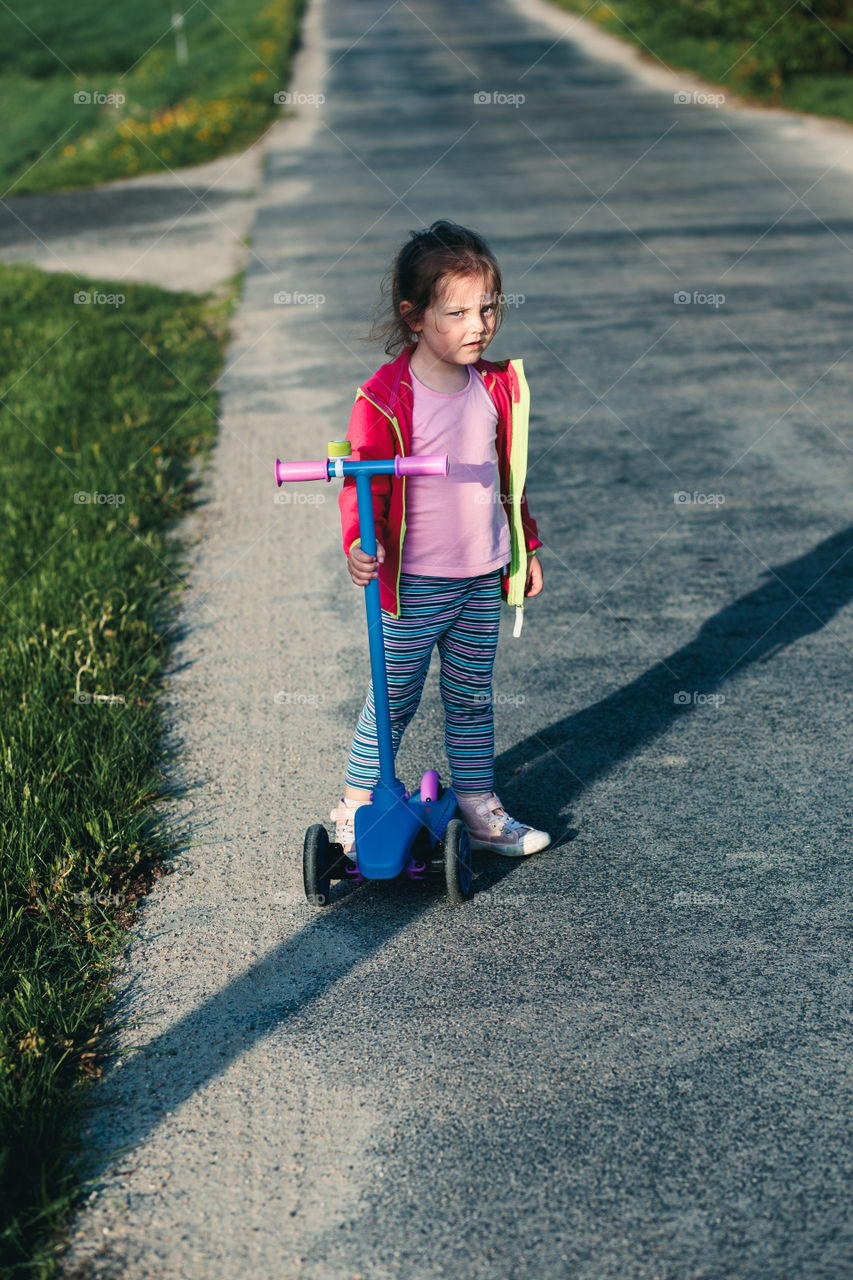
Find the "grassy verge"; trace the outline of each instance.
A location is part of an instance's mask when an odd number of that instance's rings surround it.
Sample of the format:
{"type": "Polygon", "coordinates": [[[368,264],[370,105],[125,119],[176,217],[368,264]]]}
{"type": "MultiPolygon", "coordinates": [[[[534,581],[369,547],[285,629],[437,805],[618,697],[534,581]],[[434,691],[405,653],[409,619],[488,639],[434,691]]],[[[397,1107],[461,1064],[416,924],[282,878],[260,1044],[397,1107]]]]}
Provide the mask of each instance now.
{"type": "Polygon", "coordinates": [[[616,0],[591,5],[585,0],[552,0],[558,7],[584,16],[607,32],[635,44],[651,61],[659,60],[672,69],[690,71],[758,105],[771,105],[853,122],[853,37],[849,15],[835,24],[839,28],[834,33],[829,21],[807,21],[808,15],[771,6],[763,17],[759,2],[749,6],[738,0],[726,17],[714,21],[709,7],[704,18],[695,0],[682,0],[682,5],[657,5],[648,0],[616,0]]]}
{"type": "Polygon", "coordinates": [[[153,816],[152,802],[167,795],[157,688],[180,598],[181,544],[173,523],[191,504],[197,466],[215,435],[217,392],[211,387],[220,372],[234,288],[223,298],[169,293],[154,287],[84,283],[23,268],[0,268],[0,397],[0,488],[4,536],[0,544],[0,831],[3,863],[0,939],[0,1269],[4,1275],[47,1276],[72,1189],[67,1161],[79,1095],[73,1083],[98,1071],[96,1048],[107,1005],[111,967],[139,896],[169,848],[169,834],[153,816]],[[81,289],[94,300],[74,304],[81,289]]]}
{"type": "Polygon", "coordinates": [[[84,185],[208,160],[252,142],[282,109],[273,96],[284,89],[305,0],[218,0],[215,8],[199,0],[153,5],[147,0],[122,0],[121,4],[105,5],[99,0],[30,0],[25,24],[9,6],[0,5],[0,114],[5,122],[0,141],[0,192],[8,196],[84,185]],[[172,10],[183,10],[184,24],[178,33],[171,26],[172,10]]]}

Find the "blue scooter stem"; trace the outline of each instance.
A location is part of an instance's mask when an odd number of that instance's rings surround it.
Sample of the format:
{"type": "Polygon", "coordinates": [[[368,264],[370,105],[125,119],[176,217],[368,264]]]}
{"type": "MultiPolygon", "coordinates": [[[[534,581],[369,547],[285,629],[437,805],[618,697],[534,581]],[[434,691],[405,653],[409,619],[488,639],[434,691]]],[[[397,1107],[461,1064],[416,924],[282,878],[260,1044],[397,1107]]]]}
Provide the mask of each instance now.
{"type": "MultiPolygon", "coordinates": [[[[433,846],[441,838],[457,802],[450,789],[439,802],[434,795],[411,797],[395,774],[379,580],[372,577],[364,588],[380,770],[369,805],[361,805],[355,812],[354,827],[358,869],[366,879],[390,879],[400,874],[409,862],[410,852],[418,836],[426,830],[433,846]]],[[[386,473],[398,476],[448,475],[449,465],[447,454],[406,457],[399,455],[391,459],[353,459],[347,455],[348,442],[334,441],[325,460],[288,462],[275,461],[276,484],[280,486],[285,481],[323,480],[355,478],[361,550],[374,557],[377,551],[371,476],[386,473]]]]}
{"type": "MultiPolygon", "coordinates": [[[[373,689],[380,768],[380,784],[396,789],[402,786],[396,778],[391,730],[387,680],[387,673],[381,615],[380,590],[378,578],[372,578],[364,588],[368,633],[369,651],[373,689]]],[[[377,549],[370,473],[366,470],[356,473],[356,482],[361,550],[374,557],[377,549]]]]}

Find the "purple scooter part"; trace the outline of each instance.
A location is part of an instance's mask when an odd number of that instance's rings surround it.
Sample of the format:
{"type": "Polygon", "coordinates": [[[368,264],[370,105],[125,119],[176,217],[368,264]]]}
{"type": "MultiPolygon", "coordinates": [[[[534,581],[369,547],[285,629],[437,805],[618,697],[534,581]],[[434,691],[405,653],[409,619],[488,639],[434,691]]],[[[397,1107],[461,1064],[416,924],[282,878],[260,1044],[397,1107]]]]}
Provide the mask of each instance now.
{"type": "Polygon", "coordinates": [[[424,802],[433,802],[437,800],[438,795],[439,776],[437,770],[427,770],[423,775],[421,779],[420,790],[420,799],[424,802]]]}

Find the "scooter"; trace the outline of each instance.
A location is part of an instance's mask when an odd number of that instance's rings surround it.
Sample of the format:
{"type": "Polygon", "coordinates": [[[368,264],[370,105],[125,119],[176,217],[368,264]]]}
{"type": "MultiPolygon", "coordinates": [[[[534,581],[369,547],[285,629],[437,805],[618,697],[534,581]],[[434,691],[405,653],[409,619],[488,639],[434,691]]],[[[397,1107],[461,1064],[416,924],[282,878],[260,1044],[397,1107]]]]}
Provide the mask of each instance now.
{"type": "MultiPolygon", "coordinates": [[[[306,832],[303,853],[303,881],[307,900],[318,906],[329,906],[331,880],[390,880],[404,874],[412,880],[423,880],[427,873],[443,875],[449,904],[458,905],[473,896],[471,843],[466,826],[458,816],[457,800],[451,788],[443,789],[436,769],[424,771],[418,790],[411,795],[396,776],[388,696],[387,675],[378,578],[372,578],[364,589],[381,776],[371,792],[371,802],[356,810],[354,822],[354,857],[345,855],[341,845],[330,840],[324,824],[313,824],[306,832]]],[[[446,476],[450,468],[447,454],[377,460],[353,460],[349,440],[329,442],[327,458],[316,461],[275,462],[276,483],[355,477],[361,549],[368,555],[377,554],[371,483],[373,475],[446,476]]]]}

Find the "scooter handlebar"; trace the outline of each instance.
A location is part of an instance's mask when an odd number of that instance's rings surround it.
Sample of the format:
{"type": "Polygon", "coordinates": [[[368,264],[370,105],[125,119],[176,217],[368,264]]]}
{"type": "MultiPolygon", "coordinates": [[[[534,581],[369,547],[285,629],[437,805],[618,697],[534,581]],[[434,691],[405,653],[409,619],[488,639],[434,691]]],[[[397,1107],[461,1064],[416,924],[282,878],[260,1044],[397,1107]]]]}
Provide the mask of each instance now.
{"type": "Polygon", "coordinates": [[[283,462],[276,458],[275,469],[276,484],[280,487],[284,481],[328,480],[327,460],[283,462]]]}
{"type": "Polygon", "coordinates": [[[442,475],[446,476],[449,472],[449,461],[448,454],[442,455],[427,455],[407,457],[397,456],[395,460],[395,472],[396,476],[442,475]]]}
{"type": "Polygon", "coordinates": [[[380,461],[351,461],[347,458],[330,458],[289,462],[275,461],[275,478],[278,486],[288,481],[330,480],[330,469],[339,475],[354,474],[361,470],[376,474],[393,471],[396,476],[449,475],[449,457],[445,455],[400,456],[380,461]]]}

